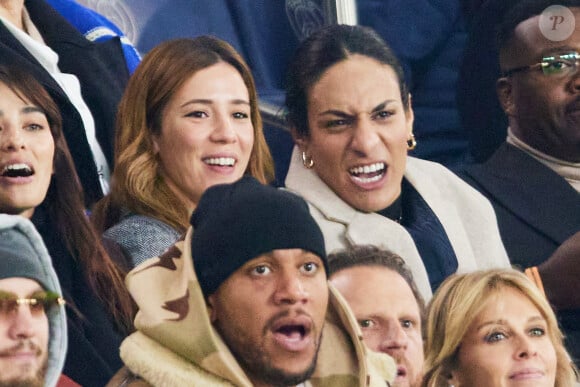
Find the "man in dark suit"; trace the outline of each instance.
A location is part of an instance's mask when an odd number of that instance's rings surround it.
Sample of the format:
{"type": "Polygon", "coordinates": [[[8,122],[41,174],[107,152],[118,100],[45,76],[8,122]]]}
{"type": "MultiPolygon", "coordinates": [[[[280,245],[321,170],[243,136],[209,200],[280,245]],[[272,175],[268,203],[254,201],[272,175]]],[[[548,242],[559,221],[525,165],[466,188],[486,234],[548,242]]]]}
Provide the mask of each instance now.
{"type": "Polygon", "coordinates": [[[557,310],[561,324],[567,336],[567,346],[577,361],[580,357],[580,244],[580,30],[580,1],[526,0],[520,2],[507,13],[499,29],[499,47],[502,76],[497,82],[498,97],[509,123],[507,140],[487,162],[467,167],[463,172],[463,177],[490,199],[495,209],[503,241],[511,261],[522,269],[536,267],[550,302],[557,310]]]}

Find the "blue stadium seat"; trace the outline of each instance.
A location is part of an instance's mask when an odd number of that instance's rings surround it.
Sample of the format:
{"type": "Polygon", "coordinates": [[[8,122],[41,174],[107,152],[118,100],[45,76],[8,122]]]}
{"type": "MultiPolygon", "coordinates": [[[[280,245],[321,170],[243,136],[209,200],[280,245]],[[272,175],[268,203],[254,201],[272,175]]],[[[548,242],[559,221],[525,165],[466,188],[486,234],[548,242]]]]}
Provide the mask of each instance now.
{"type": "Polygon", "coordinates": [[[105,15],[116,24],[133,42],[141,53],[146,53],[154,46],[165,40],[178,37],[195,36],[206,34],[214,35],[227,41],[237,49],[242,49],[230,12],[227,0],[83,0],[77,1],[105,15]]]}

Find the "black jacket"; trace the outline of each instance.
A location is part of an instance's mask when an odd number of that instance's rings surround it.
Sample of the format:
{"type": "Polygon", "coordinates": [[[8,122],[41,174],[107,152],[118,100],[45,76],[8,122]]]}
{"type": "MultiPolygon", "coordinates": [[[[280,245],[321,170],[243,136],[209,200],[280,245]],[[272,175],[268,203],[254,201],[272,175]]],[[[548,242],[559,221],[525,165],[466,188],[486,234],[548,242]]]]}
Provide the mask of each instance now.
{"type": "MultiPolygon", "coordinates": [[[[90,42],[49,5],[43,0],[26,0],[25,5],[31,19],[40,32],[46,44],[59,55],[59,67],[61,71],[76,75],[79,79],[83,97],[92,113],[95,122],[97,139],[110,165],[113,166],[114,122],[118,104],[128,80],[129,76],[121,45],[118,38],[99,43],[90,42]]],[[[63,130],[85,193],[87,205],[92,204],[102,196],[97,171],[87,139],[84,127],[80,116],[62,89],[52,77],[42,66],[8,30],[0,21],[0,64],[15,65],[31,73],[48,91],[60,108],[63,119],[63,130]]]]}
{"type": "MultiPolygon", "coordinates": [[[[503,242],[512,263],[523,269],[541,264],[548,259],[563,242],[580,230],[580,194],[564,179],[549,168],[510,144],[505,143],[484,163],[466,167],[460,175],[489,199],[494,207],[498,220],[499,227],[503,242]]],[[[578,363],[580,359],[580,310],[559,311],[558,316],[567,337],[567,346],[578,363]]]]}
{"type": "Polygon", "coordinates": [[[52,259],[53,264],[61,285],[63,295],[66,300],[68,347],[63,373],[84,387],[97,387],[104,386],[117,370],[123,365],[119,355],[119,348],[123,338],[115,329],[114,325],[102,304],[91,289],[75,258],[67,251],[62,237],[58,232],[43,205],[35,209],[32,221],[42,237],[52,259]]]}

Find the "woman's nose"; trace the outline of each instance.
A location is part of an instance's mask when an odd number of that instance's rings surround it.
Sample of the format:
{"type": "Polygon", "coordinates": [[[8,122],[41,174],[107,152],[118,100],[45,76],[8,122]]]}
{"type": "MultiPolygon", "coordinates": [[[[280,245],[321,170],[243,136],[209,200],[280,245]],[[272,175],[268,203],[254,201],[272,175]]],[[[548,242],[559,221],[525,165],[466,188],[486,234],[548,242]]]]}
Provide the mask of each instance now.
{"type": "Polygon", "coordinates": [[[25,148],[25,142],[24,137],[22,131],[18,129],[15,125],[6,123],[2,123],[0,127],[0,149],[7,151],[13,151],[25,148]]]}

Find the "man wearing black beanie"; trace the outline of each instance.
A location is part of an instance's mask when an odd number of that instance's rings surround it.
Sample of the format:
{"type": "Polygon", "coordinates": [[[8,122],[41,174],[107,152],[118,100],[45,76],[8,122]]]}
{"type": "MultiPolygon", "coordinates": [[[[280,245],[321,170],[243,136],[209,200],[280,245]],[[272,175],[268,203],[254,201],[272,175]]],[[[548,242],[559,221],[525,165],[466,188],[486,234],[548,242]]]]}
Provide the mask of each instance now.
{"type": "Polygon", "coordinates": [[[260,184],[254,178],[246,177],[234,184],[214,186],[201,199],[191,219],[195,231],[192,240],[192,254],[195,258],[194,266],[210,310],[210,319],[254,385],[260,382],[269,385],[295,385],[309,379],[315,368],[328,300],[325,245],[321,231],[312,217],[305,202],[294,194],[260,184]]]}
{"type": "Polygon", "coordinates": [[[218,386],[309,386],[346,385],[383,386],[395,376],[394,362],[387,355],[369,353],[360,338],[356,320],[341,297],[327,282],[327,264],[323,237],[304,200],[292,193],[261,184],[251,177],[245,177],[233,184],[212,186],[205,191],[191,219],[192,227],[185,237],[160,257],[151,259],[136,267],[127,277],[127,284],[139,307],[135,325],[138,331],[126,339],[121,346],[121,356],[126,366],[109,385],[117,386],[135,379],[152,385],[175,386],[191,385],[218,386]]]}
{"type": "Polygon", "coordinates": [[[324,278],[327,265],[323,235],[315,220],[311,217],[308,207],[304,200],[292,193],[276,189],[261,184],[250,176],[243,178],[234,184],[227,184],[210,187],[211,191],[207,195],[203,195],[190,221],[195,231],[192,241],[192,254],[195,258],[195,269],[205,296],[212,295],[228,277],[248,261],[271,251],[283,249],[301,249],[316,256],[321,273],[324,278]]]}

